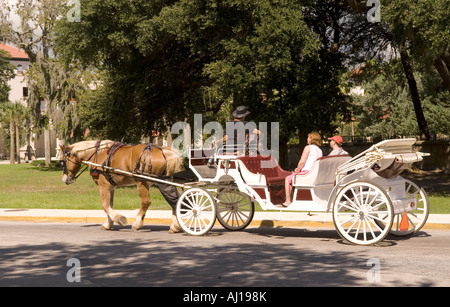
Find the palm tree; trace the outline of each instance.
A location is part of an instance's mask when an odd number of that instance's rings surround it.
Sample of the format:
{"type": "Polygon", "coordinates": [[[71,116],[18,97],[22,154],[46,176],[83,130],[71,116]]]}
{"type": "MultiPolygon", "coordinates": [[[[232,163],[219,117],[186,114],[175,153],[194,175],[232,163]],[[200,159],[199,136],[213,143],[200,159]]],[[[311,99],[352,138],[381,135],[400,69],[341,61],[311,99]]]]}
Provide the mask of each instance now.
{"type": "Polygon", "coordinates": [[[15,153],[17,152],[18,163],[20,163],[20,142],[19,125],[23,122],[27,115],[27,108],[21,103],[19,101],[13,102],[8,101],[0,104],[0,121],[5,123],[9,123],[10,135],[10,163],[13,164],[15,163],[15,153]],[[14,147],[14,141],[17,144],[14,147]]]}

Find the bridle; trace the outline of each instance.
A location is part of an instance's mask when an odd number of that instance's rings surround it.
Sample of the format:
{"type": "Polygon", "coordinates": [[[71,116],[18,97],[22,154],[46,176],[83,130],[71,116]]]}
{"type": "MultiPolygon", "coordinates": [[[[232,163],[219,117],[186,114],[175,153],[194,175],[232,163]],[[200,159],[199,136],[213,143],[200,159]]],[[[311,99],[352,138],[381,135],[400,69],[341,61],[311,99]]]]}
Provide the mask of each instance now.
{"type": "MultiPolygon", "coordinates": [[[[63,154],[64,159],[60,160],[60,164],[63,169],[63,174],[68,176],[67,160],[68,161],[69,161],[74,164],[75,164],[79,163],[77,162],[75,162],[70,159],[70,152],[66,146],[64,153],[63,154]]],[[[88,150],[93,148],[97,149],[95,151],[87,160],[88,161],[95,155],[97,155],[100,147],[101,141],[97,141],[97,142],[96,146],[95,146],[81,150],[83,151],[88,150]]],[[[76,179],[89,168],[89,166],[85,164],[84,164],[73,178],[74,180],[76,179]]],[[[79,162],[80,163],[82,163],[83,162],[79,162]]]]}
{"type": "MultiPolygon", "coordinates": [[[[60,160],[60,165],[62,166],[63,170],[63,174],[68,176],[67,160],[74,164],[77,164],[77,162],[72,161],[70,158],[70,153],[68,149],[69,148],[65,148],[65,152],[63,153],[64,159],[60,160]]],[[[86,164],[80,168],[77,173],[74,177],[74,179],[76,179],[89,168],[88,167],[86,164]]],[[[83,162],[78,162],[81,163],[83,162]]]]}

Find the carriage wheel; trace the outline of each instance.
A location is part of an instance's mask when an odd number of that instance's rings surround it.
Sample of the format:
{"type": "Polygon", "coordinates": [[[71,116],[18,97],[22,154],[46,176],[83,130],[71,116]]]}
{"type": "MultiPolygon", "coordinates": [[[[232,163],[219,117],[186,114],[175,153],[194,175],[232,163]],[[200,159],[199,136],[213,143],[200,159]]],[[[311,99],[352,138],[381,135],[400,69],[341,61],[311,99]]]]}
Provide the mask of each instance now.
{"type": "Polygon", "coordinates": [[[217,217],[221,225],[225,228],[232,231],[236,231],[244,229],[250,224],[253,218],[254,214],[254,204],[248,195],[237,190],[233,190],[225,189],[220,192],[217,197],[218,202],[217,205],[217,217]]]}
{"type": "Polygon", "coordinates": [[[400,226],[402,219],[403,214],[399,213],[394,216],[394,223],[390,232],[390,234],[397,236],[407,236],[413,234],[417,232],[423,227],[426,222],[428,218],[429,212],[429,203],[427,195],[423,188],[421,188],[410,180],[405,179],[405,198],[410,199],[416,203],[416,209],[411,211],[407,211],[408,225],[409,229],[401,231],[400,226]]]}
{"type": "Polygon", "coordinates": [[[334,224],[340,236],[354,244],[364,245],[368,245],[376,243],[384,239],[391,229],[393,222],[393,207],[390,198],[381,188],[374,184],[366,182],[353,182],[342,188],[336,197],[333,208],[333,218],[334,224]]]}
{"type": "Polygon", "coordinates": [[[187,233],[193,235],[204,235],[213,227],[216,219],[216,208],[214,199],[208,191],[200,188],[192,188],[185,191],[180,197],[176,206],[176,215],[178,222],[183,230],[187,233]]]}

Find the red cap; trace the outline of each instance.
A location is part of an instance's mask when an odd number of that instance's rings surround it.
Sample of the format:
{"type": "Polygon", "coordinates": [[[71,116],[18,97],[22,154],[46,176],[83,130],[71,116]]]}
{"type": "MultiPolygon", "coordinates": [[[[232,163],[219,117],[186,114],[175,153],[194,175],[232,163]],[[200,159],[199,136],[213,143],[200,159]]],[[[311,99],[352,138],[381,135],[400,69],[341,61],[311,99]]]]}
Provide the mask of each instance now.
{"type": "Polygon", "coordinates": [[[334,136],[330,138],[327,139],[330,140],[334,140],[338,145],[342,145],[343,144],[343,140],[341,136],[337,135],[334,136]]]}

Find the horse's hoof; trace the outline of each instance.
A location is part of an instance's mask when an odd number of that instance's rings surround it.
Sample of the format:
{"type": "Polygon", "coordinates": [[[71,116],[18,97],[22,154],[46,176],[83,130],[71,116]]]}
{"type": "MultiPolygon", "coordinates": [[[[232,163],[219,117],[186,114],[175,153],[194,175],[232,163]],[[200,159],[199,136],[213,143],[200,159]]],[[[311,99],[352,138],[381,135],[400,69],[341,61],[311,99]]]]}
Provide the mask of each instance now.
{"type": "Polygon", "coordinates": [[[103,225],[101,226],[101,230],[108,230],[106,231],[113,229],[111,227],[107,227],[103,225]]]}
{"type": "Polygon", "coordinates": [[[133,230],[131,231],[138,231],[142,229],[142,226],[137,226],[133,225],[131,229],[133,230]]]}
{"type": "Polygon", "coordinates": [[[176,227],[172,225],[171,226],[169,230],[170,235],[171,234],[178,233],[181,231],[181,227],[176,227]]]}
{"type": "Polygon", "coordinates": [[[141,219],[136,219],[132,225],[132,229],[133,231],[137,231],[141,229],[142,229],[144,223],[143,223],[141,219]]]}
{"type": "Polygon", "coordinates": [[[126,226],[128,224],[127,220],[125,216],[120,215],[115,218],[115,223],[116,223],[122,226],[126,226]]]}

